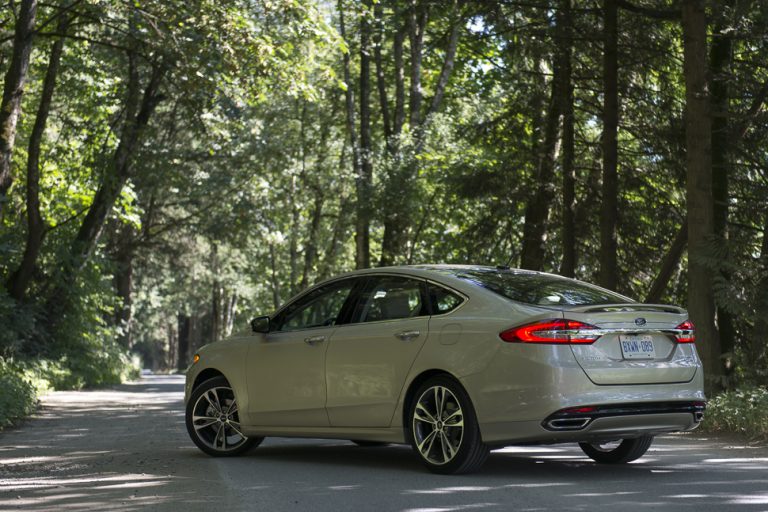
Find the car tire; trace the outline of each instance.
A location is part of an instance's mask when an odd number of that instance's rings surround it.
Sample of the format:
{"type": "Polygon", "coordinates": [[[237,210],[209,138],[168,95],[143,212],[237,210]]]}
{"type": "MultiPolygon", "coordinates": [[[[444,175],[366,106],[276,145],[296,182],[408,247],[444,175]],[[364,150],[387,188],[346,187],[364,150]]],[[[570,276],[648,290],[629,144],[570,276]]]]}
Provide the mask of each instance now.
{"type": "Polygon", "coordinates": [[[355,440],[351,440],[351,442],[361,447],[382,447],[387,446],[391,443],[376,441],[355,440]]]}
{"type": "Polygon", "coordinates": [[[211,456],[233,456],[241,454],[263,442],[264,437],[247,437],[240,431],[240,421],[234,393],[228,381],[222,375],[205,381],[193,390],[187,403],[185,414],[185,421],[188,433],[199,449],[211,456]]]}
{"type": "Polygon", "coordinates": [[[441,474],[459,474],[477,471],[488,457],[489,449],[482,441],[477,419],[469,396],[459,383],[447,376],[438,376],[428,380],[418,388],[410,404],[407,429],[412,447],[422,461],[430,471],[441,474]]]}
{"type": "Polygon", "coordinates": [[[627,463],[638,459],[646,453],[653,441],[653,436],[642,436],[642,437],[630,439],[623,439],[616,446],[605,443],[579,443],[579,445],[586,455],[598,463],[615,464],[627,463]]]}

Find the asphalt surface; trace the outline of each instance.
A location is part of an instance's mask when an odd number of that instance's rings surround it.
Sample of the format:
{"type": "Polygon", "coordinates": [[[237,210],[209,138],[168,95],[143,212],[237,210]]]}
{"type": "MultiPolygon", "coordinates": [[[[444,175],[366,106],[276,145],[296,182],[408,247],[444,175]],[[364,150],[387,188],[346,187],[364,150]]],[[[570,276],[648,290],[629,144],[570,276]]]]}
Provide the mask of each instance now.
{"type": "Polygon", "coordinates": [[[183,423],[182,376],[148,376],[141,381],[102,391],[59,392],[48,395],[36,417],[14,429],[0,433],[0,510],[57,511],[264,511],[301,510],[324,511],[407,511],[431,512],[477,510],[553,511],[558,510],[718,510],[768,511],[768,450],[739,442],[693,435],[675,435],[658,438],[646,456],[632,464],[621,466],[596,465],[574,445],[539,447],[512,447],[494,451],[480,473],[461,476],[436,476],[424,470],[408,447],[362,448],[345,441],[270,439],[245,456],[218,460],[200,453],[188,439],[183,423]]]}

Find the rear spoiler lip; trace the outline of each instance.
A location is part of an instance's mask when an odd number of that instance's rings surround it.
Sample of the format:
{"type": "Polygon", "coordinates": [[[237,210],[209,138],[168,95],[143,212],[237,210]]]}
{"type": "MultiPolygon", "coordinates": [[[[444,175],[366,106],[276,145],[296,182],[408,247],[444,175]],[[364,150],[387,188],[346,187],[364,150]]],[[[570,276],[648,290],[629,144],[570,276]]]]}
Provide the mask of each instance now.
{"type": "Polygon", "coordinates": [[[610,312],[631,311],[635,311],[640,312],[644,311],[669,313],[681,315],[687,315],[687,311],[683,308],[677,306],[662,304],[626,303],[617,303],[613,304],[600,304],[566,307],[559,308],[562,311],[567,312],[590,313],[610,312]]]}

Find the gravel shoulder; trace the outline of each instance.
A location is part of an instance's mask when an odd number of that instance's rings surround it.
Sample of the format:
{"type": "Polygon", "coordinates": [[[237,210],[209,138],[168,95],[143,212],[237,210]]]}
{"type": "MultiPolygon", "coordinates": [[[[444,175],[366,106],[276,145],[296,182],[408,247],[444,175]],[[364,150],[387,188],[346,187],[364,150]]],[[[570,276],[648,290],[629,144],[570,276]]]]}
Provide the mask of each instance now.
{"type": "Polygon", "coordinates": [[[740,440],[692,435],[675,435],[658,438],[645,458],[626,466],[604,466],[589,461],[576,446],[510,447],[494,451],[480,473],[457,477],[434,475],[425,471],[407,447],[362,448],[345,441],[270,439],[242,458],[214,459],[199,452],[188,439],[183,423],[182,376],[148,376],[139,381],[108,390],[52,393],[43,398],[43,406],[35,417],[16,428],[0,434],[0,510],[53,511],[216,510],[327,510],[331,511],[390,510],[414,512],[468,510],[590,510],[600,506],[620,507],[625,510],[768,510],[768,450],[740,440]]]}

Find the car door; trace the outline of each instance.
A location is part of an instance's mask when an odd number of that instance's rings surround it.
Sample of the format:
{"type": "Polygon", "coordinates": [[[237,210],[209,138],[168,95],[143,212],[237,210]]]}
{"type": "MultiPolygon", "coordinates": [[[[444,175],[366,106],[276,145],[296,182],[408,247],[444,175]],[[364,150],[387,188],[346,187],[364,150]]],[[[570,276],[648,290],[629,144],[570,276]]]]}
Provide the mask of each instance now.
{"type": "Polygon", "coordinates": [[[331,425],[341,427],[389,427],[406,377],[417,355],[428,336],[428,310],[424,280],[398,276],[371,276],[351,306],[350,323],[339,326],[333,334],[326,357],[327,409],[331,425]]]}
{"type": "Polygon", "coordinates": [[[249,396],[249,416],[253,424],[259,426],[282,426],[319,427],[328,426],[329,422],[325,407],[326,401],[325,359],[329,340],[335,331],[354,284],[354,278],[336,281],[310,291],[289,304],[270,320],[270,332],[250,347],[248,354],[247,383],[249,396]]]}

